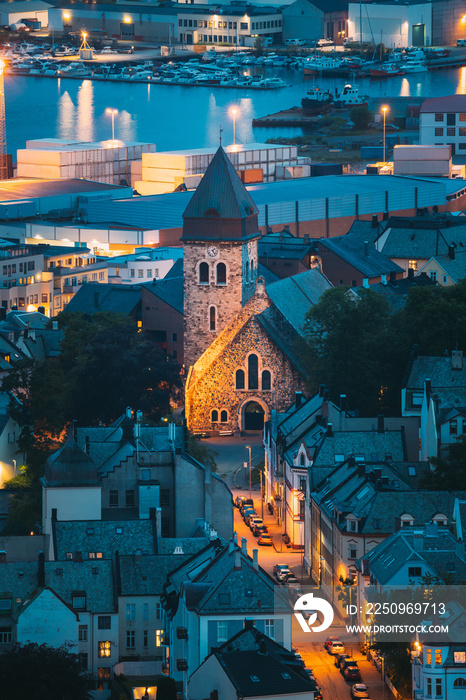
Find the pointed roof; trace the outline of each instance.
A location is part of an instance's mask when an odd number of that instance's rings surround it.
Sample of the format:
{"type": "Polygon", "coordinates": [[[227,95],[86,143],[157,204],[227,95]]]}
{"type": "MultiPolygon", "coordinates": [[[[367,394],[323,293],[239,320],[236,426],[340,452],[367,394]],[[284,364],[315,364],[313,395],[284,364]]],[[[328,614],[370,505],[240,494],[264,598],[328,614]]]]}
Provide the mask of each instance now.
{"type": "Polygon", "coordinates": [[[249,238],[259,234],[257,217],[258,210],[251,197],[241,181],[223,148],[219,147],[201,180],[184,213],[183,240],[191,239],[226,240],[249,238]]]}
{"type": "Polygon", "coordinates": [[[99,478],[96,466],[92,459],[78,446],[71,432],[63,446],[49,457],[46,463],[45,469],[44,482],[46,486],[90,486],[99,485],[99,478]]]}

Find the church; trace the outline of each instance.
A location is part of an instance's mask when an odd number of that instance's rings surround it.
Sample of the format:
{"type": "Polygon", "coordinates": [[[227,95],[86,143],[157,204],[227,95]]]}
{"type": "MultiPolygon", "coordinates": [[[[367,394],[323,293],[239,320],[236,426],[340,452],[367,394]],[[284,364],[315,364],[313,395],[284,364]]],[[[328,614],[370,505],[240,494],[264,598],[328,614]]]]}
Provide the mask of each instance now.
{"type": "Polygon", "coordinates": [[[295,392],[304,390],[307,384],[301,358],[302,334],[306,313],[332,285],[317,268],[267,284],[258,264],[258,243],[260,236],[257,207],[220,146],[183,215],[184,283],[184,354],[187,376],[185,391],[185,411],[189,429],[196,433],[216,434],[261,429],[273,410],[284,411],[294,400],[295,392]]]}

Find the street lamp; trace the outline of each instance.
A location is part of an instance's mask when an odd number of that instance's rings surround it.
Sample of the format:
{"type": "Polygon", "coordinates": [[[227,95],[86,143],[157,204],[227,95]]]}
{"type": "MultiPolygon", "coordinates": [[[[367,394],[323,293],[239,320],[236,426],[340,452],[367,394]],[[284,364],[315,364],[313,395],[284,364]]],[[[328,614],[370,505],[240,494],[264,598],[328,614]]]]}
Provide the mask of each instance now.
{"type": "Polygon", "coordinates": [[[388,111],[388,106],[382,106],[381,110],[383,114],[383,160],[384,164],[386,162],[385,158],[386,154],[386,114],[388,111]]]}
{"type": "Polygon", "coordinates": [[[117,109],[107,108],[106,109],[106,113],[110,114],[112,119],[112,139],[113,143],[115,141],[114,130],[114,122],[115,114],[119,113],[117,109]]]}
{"type": "Polygon", "coordinates": [[[234,107],[230,110],[233,120],[233,145],[236,145],[236,116],[238,112],[238,108],[234,107]]]}
{"type": "Polygon", "coordinates": [[[247,445],[245,446],[249,453],[249,497],[252,498],[252,493],[251,474],[251,450],[252,450],[251,446],[247,445]]]}

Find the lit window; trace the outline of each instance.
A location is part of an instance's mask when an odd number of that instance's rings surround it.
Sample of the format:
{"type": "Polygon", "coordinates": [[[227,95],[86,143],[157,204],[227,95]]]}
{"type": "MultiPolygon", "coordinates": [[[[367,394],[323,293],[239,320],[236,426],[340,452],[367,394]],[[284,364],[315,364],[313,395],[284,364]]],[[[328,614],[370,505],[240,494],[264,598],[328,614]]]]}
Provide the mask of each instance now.
{"type": "Polygon", "coordinates": [[[416,260],[409,260],[408,265],[408,267],[414,270],[417,270],[418,268],[418,261],[416,260]]]}
{"type": "Polygon", "coordinates": [[[98,644],[98,654],[99,658],[108,657],[112,656],[111,655],[111,642],[109,641],[99,641],[98,644]]]}
{"type": "Polygon", "coordinates": [[[432,654],[431,653],[431,649],[427,649],[426,654],[426,665],[431,665],[431,658],[432,654]]]}
{"type": "Polygon", "coordinates": [[[441,649],[436,649],[435,652],[435,664],[437,665],[441,665],[442,663],[442,654],[441,649]]]}
{"type": "Polygon", "coordinates": [[[162,645],[163,641],[163,630],[161,629],[157,629],[156,632],[156,647],[160,647],[162,645]]]}

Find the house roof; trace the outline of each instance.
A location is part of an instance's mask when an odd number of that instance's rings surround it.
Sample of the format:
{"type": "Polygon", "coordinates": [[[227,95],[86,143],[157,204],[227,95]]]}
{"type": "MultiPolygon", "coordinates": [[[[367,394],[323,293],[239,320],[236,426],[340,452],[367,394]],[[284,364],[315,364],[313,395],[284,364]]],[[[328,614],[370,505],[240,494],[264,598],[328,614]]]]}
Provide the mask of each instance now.
{"type": "Polygon", "coordinates": [[[66,554],[80,552],[84,559],[89,559],[89,553],[102,553],[102,559],[110,559],[117,550],[122,555],[129,555],[138,552],[145,554],[155,554],[157,550],[157,536],[153,519],[135,520],[130,520],[83,521],[55,521],[54,525],[55,535],[56,556],[57,560],[66,560],[66,554]]]}
{"type": "Polygon", "coordinates": [[[189,554],[173,555],[173,554],[162,556],[158,555],[152,556],[139,556],[133,554],[129,556],[120,556],[119,561],[121,584],[121,595],[128,596],[161,595],[168,575],[174,568],[185,562],[189,558],[189,554]]]}
{"type": "Polygon", "coordinates": [[[420,259],[427,260],[434,256],[448,254],[448,245],[455,245],[458,251],[466,247],[466,226],[452,226],[448,228],[433,227],[429,229],[420,229],[408,227],[388,227],[386,235],[382,234],[376,245],[384,254],[391,258],[420,259]]]}
{"type": "Polygon", "coordinates": [[[324,292],[331,288],[331,284],[318,268],[314,268],[280,280],[270,285],[267,289],[267,293],[272,302],[299,335],[302,335],[306,315],[312,306],[316,304],[324,292]]]}
{"type": "Polygon", "coordinates": [[[92,314],[103,311],[108,312],[118,312],[126,314],[133,314],[141,302],[141,285],[129,285],[98,283],[88,283],[81,285],[79,290],[70,301],[66,308],[66,312],[80,312],[93,315],[92,314]]]}
{"type": "Polygon", "coordinates": [[[456,283],[465,278],[466,278],[466,248],[455,251],[455,256],[453,259],[448,255],[438,255],[428,260],[421,270],[428,266],[431,262],[436,261],[438,264],[452,279],[456,283]]]}
{"type": "MultiPolygon", "coordinates": [[[[402,279],[397,279],[394,284],[388,280],[386,284],[380,282],[371,284],[370,289],[386,298],[390,305],[392,312],[395,312],[402,308],[407,302],[409,290],[414,287],[427,286],[436,286],[436,282],[431,279],[426,273],[422,272],[411,278],[407,277],[402,279]]],[[[354,293],[358,290],[353,289],[354,293]]]]}
{"type": "Polygon", "coordinates": [[[442,389],[447,390],[451,390],[454,394],[456,390],[466,388],[466,362],[463,362],[463,369],[452,369],[451,362],[451,357],[447,356],[438,357],[418,356],[413,362],[406,385],[410,389],[423,389],[425,380],[430,378],[432,390],[435,392],[442,389]]]}
{"type": "Polygon", "coordinates": [[[184,314],[183,299],[183,277],[181,273],[178,277],[172,276],[168,278],[158,279],[144,285],[145,289],[180,313],[180,314],[184,314]]]}
{"type": "Polygon", "coordinates": [[[46,462],[44,480],[45,485],[49,487],[64,486],[95,486],[99,485],[99,478],[96,466],[91,458],[78,446],[71,433],[62,447],[51,455],[46,462]]]}
{"type": "Polygon", "coordinates": [[[420,114],[424,113],[466,112],[466,95],[458,94],[453,94],[455,95],[444,96],[436,98],[431,98],[423,101],[421,105],[420,114]]]}
{"type": "Polygon", "coordinates": [[[244,219],[259,212],[248,192],[245,188],[222,147],[219,147],[184,212],[183,219],[204,219],[210,215],[205,213],[212,209],[216,212],[215,216],[220,219],[244,219]]]}
{"type": "Polygon", "coordinates": [[[75,591],[86,591],[86,610],[93,613],[116,612],[117,606],[114,597],[114,578],[111,560],[85,560],[81,562],[69,561],[45,562],[46,585],[58,594],[68,605],[72,606],[72,599],[75,591]]]}
{"type": "Polygon", "coordinates": [[[390,460],[402,461],[406,460],[402,430],[397,430],[380,432],[369,430],[365,431],[334,431],[332,436],[325,434],[314,456],[314,466],[335,466],[335,455],[343,455],[345,460],[351,455],[364,455],[363,461],[370,461],[371,454],[376,454],[383,459],[387,453],[391,455],[390,460]]]}
{"type": "Polygon", "coordinates": [[[327,239],[319,239],[318,246],[326,248],[362,273],[367,278],[375,277],[392,272],[400,273],[404,270],[391,260],[385,253],[380,252],[370,243],[366,246],[364,241],[361,241],[359,237],[351,234],[327,239]]]}

